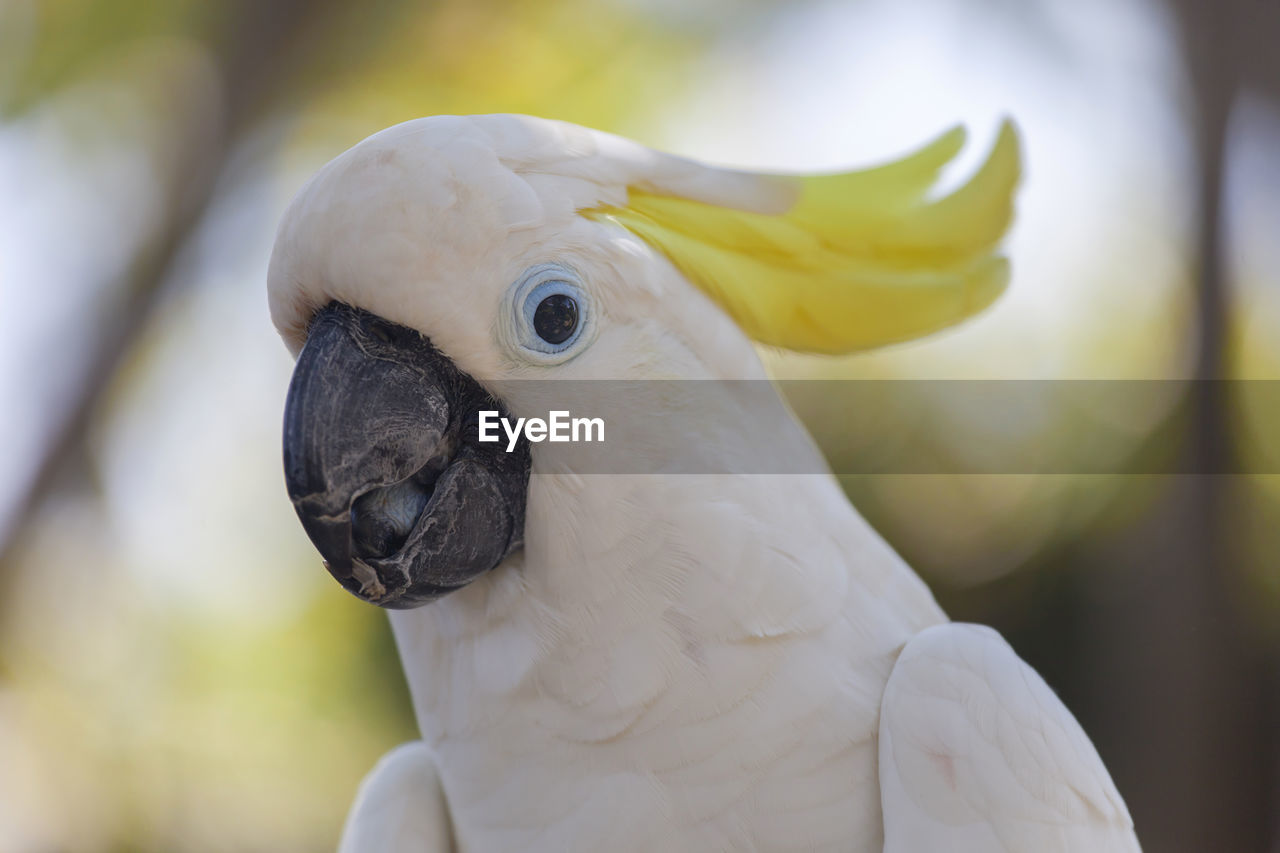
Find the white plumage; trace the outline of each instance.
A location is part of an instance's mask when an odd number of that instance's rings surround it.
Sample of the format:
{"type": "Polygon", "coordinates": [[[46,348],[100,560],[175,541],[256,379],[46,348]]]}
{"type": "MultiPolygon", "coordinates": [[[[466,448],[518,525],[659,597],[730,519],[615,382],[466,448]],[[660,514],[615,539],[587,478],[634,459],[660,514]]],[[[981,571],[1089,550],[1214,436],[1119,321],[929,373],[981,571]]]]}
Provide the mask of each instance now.
{"type": "MultiPolygon", "coordinates": [[[[1128,814],[1086,736],[1046,685],[991,630],[950,624],[920,580],[854,510],[830,475],[663,474],[601,476],[548,467],[535,449],[523,551],[469,586],[421,609],[390,613],[424,741],[393,752],[368,778],[348,821],[342,851],[640,851],[1137,851],[1128,814]]],[[[336,299],[420,330],[465,372],[504,393],[513,412],[533,404],[512,379],[764,378],[750,340],[668,258],[614,222],[580,216],[583,209],[625,205],[629,187],[770,214],[792,205],[796,187],[775,177],[713,169],[582,128],[516,116],[426,118],[377,134],[330,163],[299,195],[282,225],[269,279],[273,320],[296,353],[313,310],[336,299]],[[524,362],[504,343],[497,317],[520,271],[549,260],[570,264],[590,289],[599,323],[594,340],[574,359],[552,366],[524,362]]],[[[778,436],[745,430],[722,450],[727,470],[748,472],[760,454],[788,453],[806,470],[825,470],[817,450],[801,431],[780,449],[778,436]]]]}
{"type": "Polygon", "coordinates": [[[885,690],[880,727],[880,778],[885,821],[886,853],[935,850],[1022,851],[1114,853],[1139,850],[1127,809],[1083,731],[1039,675],[1023,663],[996,632],[980,625],[948,624],[931,627],[912,638],[900,655],[885,690]]]}
{"type": "Polygon", "coordinates": [[[414,851],[418,853],[448,853],[454,849],[452,827],[430,750],[424,742],[418,741],[401,745],[384,756],[361,785],[339,848],[339,853],[364,853],[368,851],[414,851]]]}

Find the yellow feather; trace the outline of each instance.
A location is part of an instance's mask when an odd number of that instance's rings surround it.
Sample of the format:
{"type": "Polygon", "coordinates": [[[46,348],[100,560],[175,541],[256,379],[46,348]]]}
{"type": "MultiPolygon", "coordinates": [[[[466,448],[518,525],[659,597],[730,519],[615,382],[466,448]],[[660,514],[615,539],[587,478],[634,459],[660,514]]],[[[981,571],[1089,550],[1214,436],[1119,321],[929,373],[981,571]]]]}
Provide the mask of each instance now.
{"type": "Polygon", "coordinates": [[[964,131],[957,127],[905,159],[873,169],[834,175],[798,177],[799,200],[781,215],[760,214],[631,188],[627,206],[583,211],[589,218],[614,220],[668,256],[681,271],[708,294],[757,342],[805,352],[846,353],[919,337],[960,322],[987,307],[1007,287],[1008,262],[993,252],[1011,222],[1013,193],[1020,175],[1019,139],[1012,123],[1005,121],[987,161],[963,187],[937,201],[925,198],[942,168],[955,157],[964,141],[964,131]]]}

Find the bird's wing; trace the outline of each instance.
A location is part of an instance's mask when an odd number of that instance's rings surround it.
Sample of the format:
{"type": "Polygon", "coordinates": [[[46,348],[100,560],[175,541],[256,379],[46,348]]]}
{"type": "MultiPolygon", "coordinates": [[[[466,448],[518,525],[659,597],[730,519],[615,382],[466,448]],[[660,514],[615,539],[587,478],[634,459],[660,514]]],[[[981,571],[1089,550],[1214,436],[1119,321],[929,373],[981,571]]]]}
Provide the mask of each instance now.
{"type": "Polygon", "coordinates": [[[384,756],[363,781],[344,828],[339,853],[448,853],[454,849],[450,818],[431,752],[425,743],[416,741],[399,746],[384,756]]]}
{"type": "Polygon", "coordinates": [[[908,642],[891,672],[882,702],[879,752],[886,853],[1003,853],[1022,850],[1037,853],[1116,853],[1140,850],[1130,816],[1098,754],[1073,716],[1038,674],[1023,662],[997,632],[982,626],[948,623],[927,628],[908,642]]]}

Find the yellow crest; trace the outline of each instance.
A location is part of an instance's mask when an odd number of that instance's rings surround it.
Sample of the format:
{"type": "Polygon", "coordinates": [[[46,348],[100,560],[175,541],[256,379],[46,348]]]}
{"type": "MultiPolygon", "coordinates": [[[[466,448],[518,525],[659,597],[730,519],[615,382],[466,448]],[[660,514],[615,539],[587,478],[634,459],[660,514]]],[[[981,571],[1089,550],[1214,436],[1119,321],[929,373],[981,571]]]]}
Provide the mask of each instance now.
{"type": "Polygon", "coordinates": [[[665,254],[691,280],[717,302],[757,342],[799,351],[836,354],[855,351],[923,336],[966,319],[990,305],[1008,284],[1009,262],[995,252],[1012,219],[1014,190],[1020,175],[1019,144],[1014,124],[1005,120],[989,157],[967,184],[943,198],[926,197],[942,168],[958,154],[966,135],[957,127],[903,160],[867,170],[820,176],[760,176],[772,182],[787,181],[795,185],[797,201],[779,214],[752,212],[630,186],[627,206],[582,211],[585,216],[614,220],[665,254]]]}

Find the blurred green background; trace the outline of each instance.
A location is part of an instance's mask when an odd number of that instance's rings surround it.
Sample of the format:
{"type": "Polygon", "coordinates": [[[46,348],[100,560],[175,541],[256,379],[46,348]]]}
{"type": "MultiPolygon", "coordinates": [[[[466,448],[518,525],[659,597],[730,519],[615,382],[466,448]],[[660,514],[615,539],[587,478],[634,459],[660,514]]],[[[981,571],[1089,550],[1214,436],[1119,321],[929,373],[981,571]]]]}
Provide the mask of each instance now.
{"type": "MultiPolygon", "coordinates": [[[[767,355],[780,377],[1188,379],[1153,416],[1110,425],[1100,459],[1158,454],[1199,470],[1280,470],[1279,414],[1211,378],[1280,380],[1280,3],[1258,0],[857,0],[838,2],[627,0],[372,0],[5,0],[0,7],[0,738],[0,853],[330,849],[359,779],[385,749],[415,735],[405,689],[383,614],[345,594],[322,570],[285,497],[279,455],[280,412],[292,363],[267,320],[265,262],[283,206],[316,167],[380,127],[431,113],[524,112],[578,122],[715,162],[783,170],[846,168],[895,156],[959,120],[975,132],[957,180],[1009,113],[1024,129],[1027,172],[1010,247],[1015,273],[1010,293],[982,318],[929,340],[847,360],[767,355]]],[[[845,479],[855,503],[924,576],[954,617],[995,624],[1062,695],[1100,747],[1149,851],[1280,851],[1280,477],[1270,476],[870,476],[845,479]]],[[[1070,454],[1073,423],[1106,421],[1108,411],[1058,411],[1049,395],[1018,416],[944,404],[905,438],[912,452],[959,460],[991,443],[1022,441],[1070,454]]],[[[876,418],[845,422],[830,401],[798,399],[798,408],[833,458],[877,452],[876,418]]]]}

